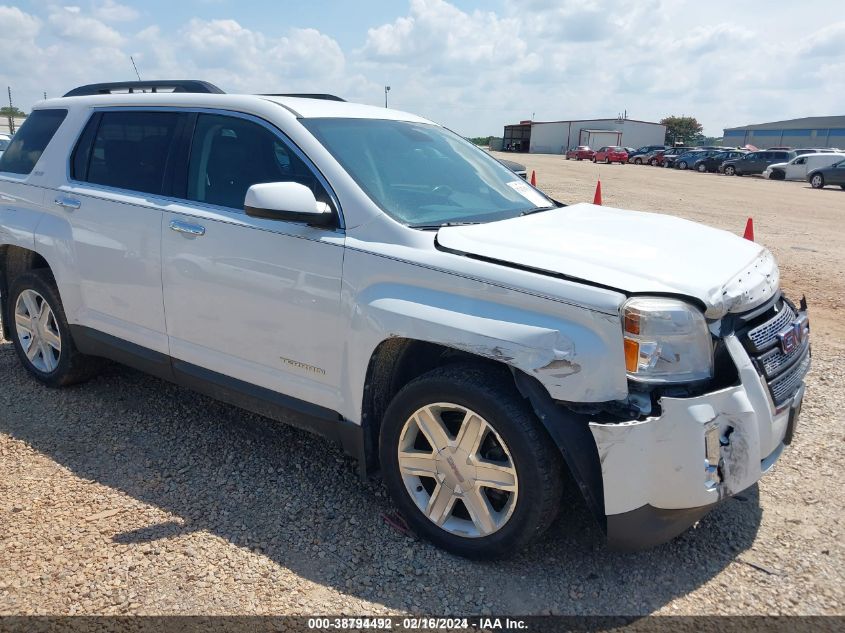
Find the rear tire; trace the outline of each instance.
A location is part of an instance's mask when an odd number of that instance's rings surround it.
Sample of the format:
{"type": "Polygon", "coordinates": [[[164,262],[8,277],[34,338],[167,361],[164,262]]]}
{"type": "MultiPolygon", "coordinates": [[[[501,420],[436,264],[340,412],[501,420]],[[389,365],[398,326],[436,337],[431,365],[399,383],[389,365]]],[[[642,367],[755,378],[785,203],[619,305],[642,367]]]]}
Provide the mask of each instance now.
{"type": "Polygon", "coordinates": [[[478,559],[500,558],[513,554],[546,531],[558,513],[562,491],[562,465],[560,454],[525,400],[519,395],[507,370],[469,362],[434,369],[407,384],[389,405],[380,430],[380,457],[384,480],[393,501],[413,529],[439,547],[461,556],[478,559]],[[489,485],[479,484],[484,477],[489,485]]]}
{"type": "Polygon", "coordinates": [[[812,175],[810,179],[810,183],[813,188],[818,189],[824,188],[825,184],[824,178],[821,173],[817,173],[812,175]]]}
{"type": "Polygon", "coordinates": [[[101,366],[100,359],[87,356],[77,350],[73,341],[55,281],[50,272],[44,269],[37,269],[23,274],[16,278],[11,285],[8,308],[12,342],[25,369],[43,384],[52,387],[62,387],[86,381],[95,375],[101,366]]]}
{"type": "Polygon", "coordinates": [[[653,158],[649,160],[649,165],[653,167],[658,166],[657,164],[657,160],[653,158]]]}

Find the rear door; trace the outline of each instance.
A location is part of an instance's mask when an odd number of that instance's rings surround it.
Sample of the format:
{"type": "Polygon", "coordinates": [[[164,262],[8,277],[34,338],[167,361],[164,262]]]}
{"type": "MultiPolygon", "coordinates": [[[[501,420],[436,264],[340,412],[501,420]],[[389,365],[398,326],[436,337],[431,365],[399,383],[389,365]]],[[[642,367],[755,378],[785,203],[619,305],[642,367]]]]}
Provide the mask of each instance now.
{"type": "Polygon", "coordinates": [[[164,197],[170,156],[176,140],[187,121],[187,115],[182,112],[125,108],[94,112],[73,152],[68,181],[59,188],[63,207],[55,206],[53,212],[69,223],[72,236],[70,241],[79,281],[81,313],[68,317],[79,324],[162,353],[168,353],[161,280],[161,229],[163,210],[169,202],[164,197]]]}

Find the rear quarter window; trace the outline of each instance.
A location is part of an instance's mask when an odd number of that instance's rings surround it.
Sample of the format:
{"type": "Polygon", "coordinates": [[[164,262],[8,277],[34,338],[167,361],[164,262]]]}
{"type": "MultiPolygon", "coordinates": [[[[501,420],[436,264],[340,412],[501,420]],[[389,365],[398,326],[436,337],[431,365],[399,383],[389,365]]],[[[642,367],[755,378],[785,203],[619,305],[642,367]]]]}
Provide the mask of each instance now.
{"type": "Polygon", "coordinates": [[[34,110],[26,119],[0,158],[0,172],[24,175],[30,174],[66,116],[68,110],[60,109],[34,110]]]}

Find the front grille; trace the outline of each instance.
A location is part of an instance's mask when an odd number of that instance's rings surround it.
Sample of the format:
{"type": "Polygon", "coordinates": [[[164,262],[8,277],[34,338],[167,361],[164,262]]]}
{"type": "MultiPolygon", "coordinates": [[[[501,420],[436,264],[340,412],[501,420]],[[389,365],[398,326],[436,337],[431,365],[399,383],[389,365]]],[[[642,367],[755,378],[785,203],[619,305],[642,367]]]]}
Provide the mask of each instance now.
{"type": "Polygon", "coordinates": [[[777,342],[777,334],[785,329],[790,322],[795,318],[795,314],[791,307],[785,302],[780,302],[780,309],[774,318],[750,330],[747,335],[752,345],[754,351],[760,351],[772,346],[777,342]]]}
{"type": "Polygon", "coordinates": [[[779,407],[790,399],[798,389],[809,369],[811,360],[809,336],[805,336],[788,352],[782,351],[780,335],[788,331],[798,323],[800,328],[806,326],[806,313],[796,311],[793,305],[781,297],[773,301],[771,307],[757,314],[746,327],[740,329],[737,333],[761,376],[767,384],[775,406],[779,407]]]}
{"type": "Polygon", "coordinates": [[[809,370],[810,364],[810,356],[809,349],[806,349],[803,358],[796,364],[792,370],[783,374],[769,383],[769,387],[775,404],[778,405],[788,400],[791,395],[797,390],[802,380],[809,370]]]}
{"type": "Polygon", "coordinates": [[[808,341],[803,344],[795,347],[790,353],[784,353],[778,345],[756,357],[760,367],[762,367],[764,375],[768,378],[776,376],[780,371],[800,357],[809,345],[808,341]]]}

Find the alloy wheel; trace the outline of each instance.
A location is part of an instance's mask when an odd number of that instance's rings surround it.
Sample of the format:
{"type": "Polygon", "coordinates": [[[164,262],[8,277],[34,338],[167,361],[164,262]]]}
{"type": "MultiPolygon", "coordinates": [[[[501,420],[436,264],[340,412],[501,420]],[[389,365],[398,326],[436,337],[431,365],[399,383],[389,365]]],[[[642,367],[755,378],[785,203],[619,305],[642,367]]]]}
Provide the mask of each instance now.
{"type": "Polygon", "coordinates": [[[417,410],[405,423],[401,433],[398,449],[399,468],[406,490],[417,507],[428,519],[449,533],[470,538],[489,536],[504,527],[513,513],[518,495],[518,479],[514,462],[503,439],[484,418],[468,408],[453,403],[434,403],[417,410]]]}
{"type": "Polygon", "coordinates": [[[22,349],[32,366],[41,372],[48,373],[55,371],[58,366],[62,348],[61,334],[53,311],[45,299],[36,291],[28,289],[21,292],[16,302],[14,314],[17,337],[22,349]]]}

